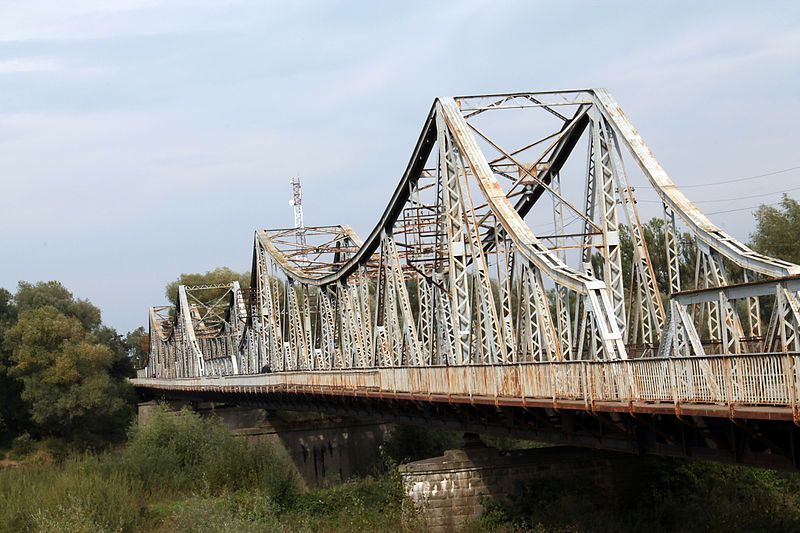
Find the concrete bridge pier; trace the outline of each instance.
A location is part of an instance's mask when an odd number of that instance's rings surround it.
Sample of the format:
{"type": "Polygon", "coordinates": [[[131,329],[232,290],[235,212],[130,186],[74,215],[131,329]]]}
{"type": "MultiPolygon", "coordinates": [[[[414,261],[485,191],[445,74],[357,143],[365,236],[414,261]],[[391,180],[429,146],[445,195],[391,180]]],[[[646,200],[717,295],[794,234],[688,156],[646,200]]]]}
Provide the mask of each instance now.
{"type": "Polygon", "coordinates": [[[177,412],[185,407],[189,407],[203,416],[216,416],[237,437],[252,442],[269,442],[281,454],[292,463],[307,487],[318,487],[332,485],[348,479],[374,474],[383,467],[379,451],[381,445],[387,438],[389,426],[385,424],[311,413],[286,411],[269,411],[261,408],[208,402],[169,401],[165,402],[152,401],[140,403],[138,407],[138,424],[145,424],[159,403],[177,412]]]}
{"type": "Polygon", "coordinates": [[[449,450],[442,456],[400,465],[399,469],[405,491],[422,514],[427,530],[435,533],[461,531],[473,520],[479,517],[489,503],[510,504],[516,499],[555,484],[574,483],[594,487],[597,492],[608,496],[628,494],[635,481],[638,457],[628,454],[564,446],[558,446],[501,452],[497,449],[485,446],[478,439],[465,436],[464,449],[449,450]]]}

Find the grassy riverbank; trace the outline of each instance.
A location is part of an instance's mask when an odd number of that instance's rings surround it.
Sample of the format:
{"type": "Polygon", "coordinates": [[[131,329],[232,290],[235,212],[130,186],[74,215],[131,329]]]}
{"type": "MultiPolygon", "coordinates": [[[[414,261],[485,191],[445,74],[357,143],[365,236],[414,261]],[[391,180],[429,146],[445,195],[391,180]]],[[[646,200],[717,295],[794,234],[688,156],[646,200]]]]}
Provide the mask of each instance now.
{"type": "MultiPolygon", "coordinates": [[[[405,497],[394,467],[386,473],[320,490],[305,490],[291,467],[267,445],[252,446],[234,438],[221,424],[186,411],[177,415],[158,412],[145,427],[133,429],[125,446],[95,454],[69,452],[56,442],[37,443],[18,438],[0,470],[0,532],[166,532],[383,531],[424,531],[417,513],[405,497]]],[[[800,475],[707,463],[632,456],[634,477],[621,484],[610,481],[611,490],[602,490],[590,481],[579,479],[539,480],[519,489],[511,506],[489,505],[486,514],[470,526],[471,531],[602,532],[620,531],[655,532],[800,531],[800,475]]],[[[384,450],[397,461],[439,454],[443,448],[458,445],[458,435],[413,428],[399,428],[384,450]]],[[[494,445],[513,448],[526,443],[505,440],[494,445]]]]}
{"type": "Polygon", "coordinates": [[[395,531],[414,528],[414,520],[403,498],[399,480],[389,474],[319,490],[305,491],[291,468],[266,445],[250,446],[234,438],[220,425],[187,412],[177,416],[157,415],[143,428],[135,428],[125,448],[100,454],[75,454],[59,464],[54,463],[47,452],[33,450],[18,466],[0,469],[0,531],[64,532],[133,531],[161,532],[174,531],[220,532],[225,531],[395,531]]]}

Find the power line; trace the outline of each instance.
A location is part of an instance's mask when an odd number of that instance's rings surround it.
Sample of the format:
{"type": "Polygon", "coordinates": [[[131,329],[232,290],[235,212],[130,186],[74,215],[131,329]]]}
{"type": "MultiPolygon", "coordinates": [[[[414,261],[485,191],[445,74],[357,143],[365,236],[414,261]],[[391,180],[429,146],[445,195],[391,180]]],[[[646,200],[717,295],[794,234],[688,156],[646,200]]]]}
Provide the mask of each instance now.
{"type": "Polygon", "coordinates": [[[720,181],[691,185],[680,185],[679,188],[695,188],[730,183],[738,182],[756,179],[770,176],[788,172],[795,170],[800,169],[800,165],[784,169],[747,177],[731,179],[721,180],[720,181]]]}
{"type": "MultiPolygon", "coordinates": [[[[693,203],[714,203],[734,201],[739,201],[737,200],[756,198],[774,195],[775,194],[783,194],[794,191],[800,190],[800,186],[791,188],[779,191],[775,191],[768,193],[731,198],[710,200],[703,200],[693,201],[693,203]]],[[[644,199],[640,201],[651,203],[661,203],[661,200],[654,200],[644,199]]]]}
{"type": "Polygon", "coordinates": [[[703,213],[709,215],[725,213],[740,211],[756,209],[765,206],[774,206],[781,205],[781,202],[774,203],[768,204],[763,204],[756,206],[747,207],[735,209],[717,211],[713,212],[703,213]]]}

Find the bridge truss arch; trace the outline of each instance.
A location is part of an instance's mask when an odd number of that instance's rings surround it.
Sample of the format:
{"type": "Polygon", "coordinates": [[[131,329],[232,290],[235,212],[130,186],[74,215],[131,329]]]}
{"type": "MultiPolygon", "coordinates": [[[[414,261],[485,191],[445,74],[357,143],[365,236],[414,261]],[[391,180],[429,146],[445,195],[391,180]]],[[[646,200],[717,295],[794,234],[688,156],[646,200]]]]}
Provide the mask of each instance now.
{"type": "Polygon", "coordinates": [[[718,228],[674,185],[609,92],[600,89],[437,98],[431,107],[404,173],[377,224],[363,241],[346,225],[256,231],[254,241],[251,287],[181,287],[175,309],[153,308],[150,313],[151,353],[146,376],[180,377],[414,367],[502,366],[535,363],[601,362],[800,351],[799,266],[759,254],[718,228]],[[657,261],[641,221],[638,189],[654,193],[663,219],[657,261]],[[214,301],[198,296],[202,292],[224,291],[214,301]]]}

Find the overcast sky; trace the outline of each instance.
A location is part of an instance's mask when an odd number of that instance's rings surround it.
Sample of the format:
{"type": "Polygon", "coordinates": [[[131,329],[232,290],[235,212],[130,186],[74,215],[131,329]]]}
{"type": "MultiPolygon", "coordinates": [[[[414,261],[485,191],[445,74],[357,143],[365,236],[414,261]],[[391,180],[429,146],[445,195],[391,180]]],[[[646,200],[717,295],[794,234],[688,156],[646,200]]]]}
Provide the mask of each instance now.
{"type": "MultiPolygon", "coordinates": [[[[1,1],[0,12],[0,285],[13,290],[18,280],[60,280],[79,297],[88,298],[102,309],[104,321],[124,332],[146,323],[146,307],[164,302],[164,285],[182,272],[204,271],[222,265],[248,270],[254,229],[292,225],[289,177],[302,175],[306,224],[349,223],[363,236],[372,228],[404,168],[434,96],[564,88],[605,87],[613,93],[676,183],[693,184],[755,175],[800,165],[800,2],[685,3],[671,2],[288,2],[189,0],[1,1]]],[[[740,197],[800,187],[800,169],[737,184],[685,190],[694,200],[740,197]]],[[[754,225],[747,210],[710,216],[720,226],[745,241],[754,225]]],[[[707,212],[779,200],[777,195],[702,205],[707,212]]]]}

